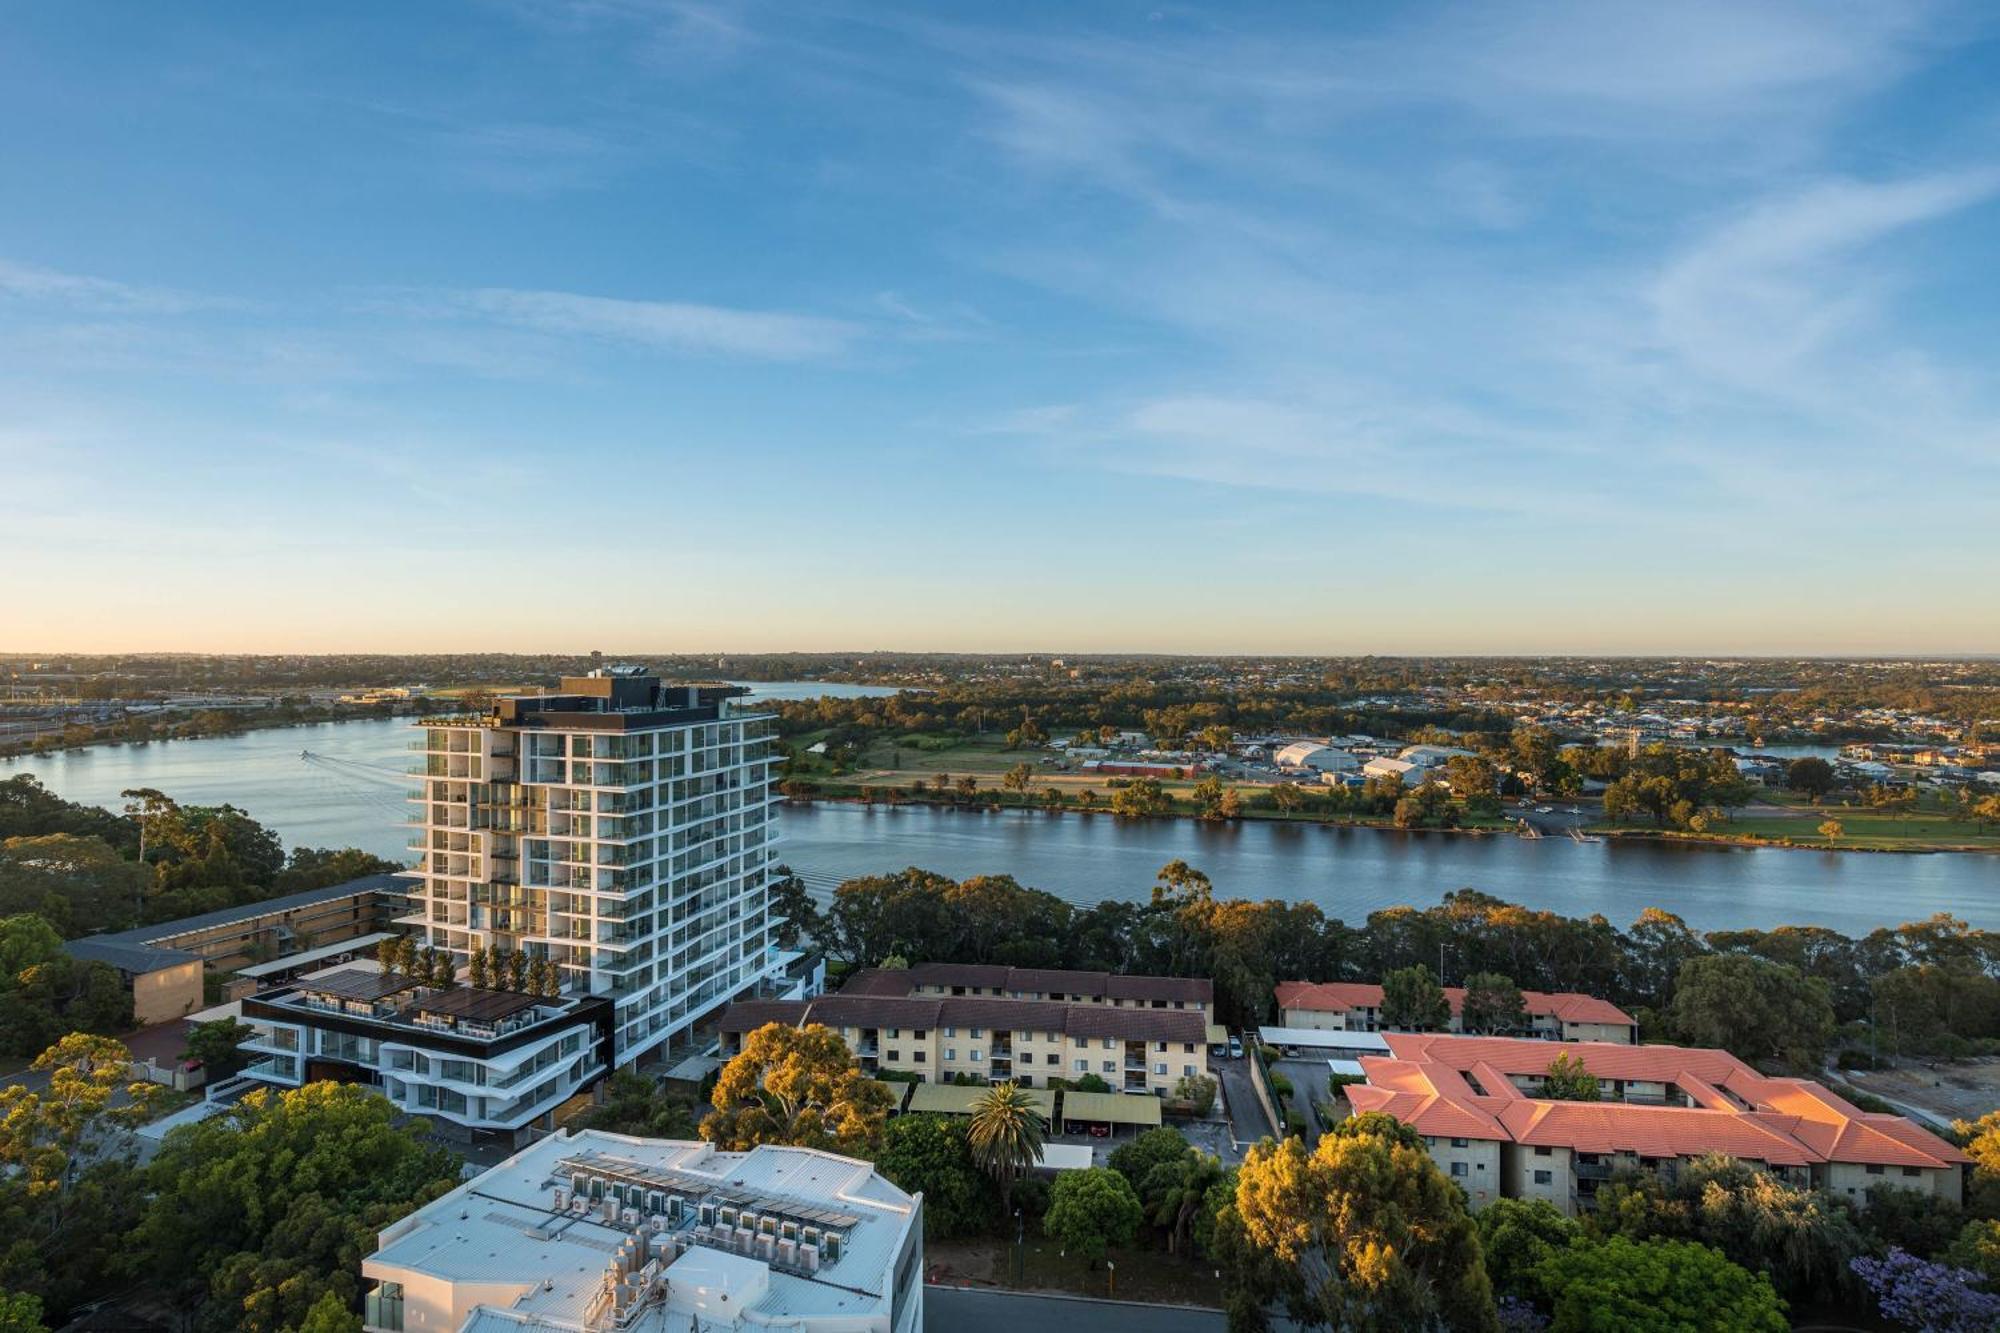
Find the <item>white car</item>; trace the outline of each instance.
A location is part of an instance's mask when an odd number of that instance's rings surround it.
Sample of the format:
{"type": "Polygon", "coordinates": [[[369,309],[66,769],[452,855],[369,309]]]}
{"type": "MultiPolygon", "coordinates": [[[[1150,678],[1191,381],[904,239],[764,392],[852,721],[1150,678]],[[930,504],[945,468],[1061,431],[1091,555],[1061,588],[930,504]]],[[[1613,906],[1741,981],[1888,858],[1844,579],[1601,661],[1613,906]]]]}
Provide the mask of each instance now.
{"type": "Polygon", "coordinates": [[[1546,806],[1538,806],[1535,811],[1536,813],[1543,814],[1552,813],[1552,807],[1546,806]]]}

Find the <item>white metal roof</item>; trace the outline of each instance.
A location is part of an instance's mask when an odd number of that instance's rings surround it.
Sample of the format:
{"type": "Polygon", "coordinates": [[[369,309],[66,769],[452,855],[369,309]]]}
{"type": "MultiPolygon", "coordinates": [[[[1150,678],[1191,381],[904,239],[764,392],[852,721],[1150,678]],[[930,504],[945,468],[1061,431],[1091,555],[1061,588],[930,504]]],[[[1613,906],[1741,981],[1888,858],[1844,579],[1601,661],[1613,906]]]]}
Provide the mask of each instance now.
{"type": "Polygon", "coordinates": [[[1374,1054],[1389,1055],[1390,1048],[1382,1034],[1348,1030],[1280,1027],[1259,1027],[1259,1039],[1268,1046],[1359,1051],[1374,1054]]]}
{"type": "Polygon", "coordinates": [[[1035,1169],[1056,1171],[1086,1169],[1093,1165],[1093,1151],[1088,1145],[1049,1143],[1043,1146],[1035,1169]]]}
{"type": "MultiPolygon", "coordinates": [[[[914,1219],[914,1200],[876,1174],[869,1163],[798,1148],[763,1146],[746,1153],[717,1152],[711,1144],[579,1131],[546,1137],[385,1230],[363,1269],[368,1278],[394,1282],[427,1277],[480,1304],[464,1327],[580,1327],[614,1255],[634,1234],[622,1221],[607,1221],[596,1206],[583,1214],[555,1209],[556,1191],[572,1184],[563,1162],[602,1153],[604,1158],[669,1175],[689,1188],[726,1198],[818,1209],[847,1218],[838,1256],[813,1274],[777,1271],[761,1259],[700,1244],[684,1246],[669,1268],[669,1291],[708,1287],[716,1306],[701,1322],[711,1328],[727,1327],[724,1301],[747,1325],[782,1320],[886,1318],[891,1311],[896,1262],[914,1219]]],[[[664,1333],[685,1328],[688,1315],[670,1296],[667,1305],[640,1312],[625,1333],[664,1333]]],[[[695,1234],[691,1217],[671,1227],[685,1243],[695,1234]]]]}

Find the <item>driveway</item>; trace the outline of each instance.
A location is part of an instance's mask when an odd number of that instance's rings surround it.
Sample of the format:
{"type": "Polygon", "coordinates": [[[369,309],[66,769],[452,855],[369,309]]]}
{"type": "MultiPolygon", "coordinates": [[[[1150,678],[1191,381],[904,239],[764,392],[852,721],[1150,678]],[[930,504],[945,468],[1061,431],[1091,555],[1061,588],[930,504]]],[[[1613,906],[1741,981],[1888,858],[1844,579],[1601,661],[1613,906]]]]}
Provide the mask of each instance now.
{"type": "Polygon", "coordinates": [[[1258,1100],[1247,1069],[1247,1057],[1234,1059],[1210,1057],[1210,1067],[1219,1079],[1230,1124],[1230,1132],[1238,1146],[1246,1146],[1276,1133],[1265,1116],[1258,1100]]]}
{"type": "Polygon", "coordinates": [[[1294,1092],[1290,1102],[1295,1121],[1306,1126],[1305,1142],[1307,1147],[1313,1146],[1325,1128],[1314,1110],[1314,1099],[1326,1101],[1329,1070],[1325,1060],[1284,1059],[1273,1062],[1273,1071],[1281,1073],[1292,1083],[1294,1092]]]}

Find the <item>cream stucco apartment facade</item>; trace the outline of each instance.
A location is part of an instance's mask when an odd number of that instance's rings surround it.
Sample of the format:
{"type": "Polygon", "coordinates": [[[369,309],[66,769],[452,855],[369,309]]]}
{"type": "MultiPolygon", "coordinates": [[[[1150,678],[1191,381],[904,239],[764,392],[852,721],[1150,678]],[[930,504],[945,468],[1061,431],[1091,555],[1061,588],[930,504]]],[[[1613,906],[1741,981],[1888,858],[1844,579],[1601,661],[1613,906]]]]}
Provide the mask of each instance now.
{"type": "MultiPolygon", "coordinates": [[[[1380,1014],[1383,1001],[1383,986],[1371,983],[1322,983],[1287,981],[1275,988],[1283,1026],[1290,1028],[1374,1032],[1384,1030],[1380,1014]]],[[[1548,1040],[1609,1042],[1631,1044],[1637,1041],[1637,1021],[1609,1002],[1583,994],[1522,991],[1529,1026],[1522,1035],[1548,1040]]],[[[1451,1013],[1450,1032],[1461,1032],[1461,1013],[1465,996],[1464,988],[1444,987],[1451,1013]]]]}
{"type": "Polygon", "coordinates": [[[1583,1042],[1565,1047],[1599,1082],[1601,1101],[1553,1101],[1540,1096],[1551,1053],[1547,1043],[1532,1039],[1389,1033],[1390,1056],[1361,1059],[1367,1082],[1344,1090],[1357,1111],[1383,1111],[1416,1128],[1443,1169],[1464,1188],[1474,1209],[1500,1197],[1545,1199],[1569,1214],[1593,1207],[1597,1188],[1619,1170],[1646,1167],[1671,1172],[1688,1159],[1719,1152],[1761,1167],[1794,1184],[1816,1186],[1864,1206],[1870,1187],[1887,1184],[1960,1203],[1966,1157],[1957,1148],[1900,1116],[1863,1112],[1814,1081],[1765,1077],[1725,1051],[1707,1049],[1583,1042]]]}
{"type": "Polygon", "coordinates": [[[1205,980],[950,964],[921,964],[909,969],[863,969],[837,994],[806,1001],[744,1001],[731,1006],[720,1022],[724,1053],[733,1055],[745,1034],[770,1022],[823,1025],[839,1031],[864,1071],[892,1071],[939,1083],[962,1075],[983,1082],[1013,1081],[1034,1088],[1096,1075],[1117,1091],[1168,1096],[1185,1077],[1206,1075],[1212,984],[1205,980]]]}

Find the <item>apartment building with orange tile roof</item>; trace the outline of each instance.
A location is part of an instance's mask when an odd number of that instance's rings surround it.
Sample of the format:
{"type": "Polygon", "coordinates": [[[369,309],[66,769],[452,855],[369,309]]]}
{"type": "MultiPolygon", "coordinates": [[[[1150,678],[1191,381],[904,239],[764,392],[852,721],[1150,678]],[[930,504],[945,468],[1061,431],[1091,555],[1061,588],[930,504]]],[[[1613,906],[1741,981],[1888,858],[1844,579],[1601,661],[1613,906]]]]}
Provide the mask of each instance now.
{"type": "MultiPolygon", "coordinates": [[[[1383,1031],[1380,1015],[1384,987],[1373,983],[1323,983],[1287,981],[1275,987],[1282,1024],[1287,1027],[1363,1031],[1383,1031]]],[[[1610,1002],[1583,994],[1522,991],[1529,1022],[1525,1035],[1551,1040],[1635,1043],[1637,1038],[1637,1021],[1610,1002]]],[[[1444,987],[1451,1014],[1450,1031],[1460,1033],[1464,988],[1444,987]]]]}
{"type": "Polygon", "coordinates": [[[1863,1206],[1871,1186],[1889,1184],[1960,1203],[1966,1155],[1903,1116],[1864,1112],[1815,1081],[1764,1076],[1724,1050],[1584,1042],[1564,1046],[1598,1080],[1602,1101],[1552,1101],[1539,1095],[1553,1051],[1536,1039],[1388,1033],[1391,1057],[1364,1057],[1360,1062],[1368,1082],[1345,1089],[1357,1112],[1382,1111],[1416,1128],[1445,1172],[1465,1187],[1475,1209],[1497,1197],[1543,1198],[1570,1214],[1592,1206],[1597,1187],[1619,1170],[1646,1166],[1670,1173],[1687,1159],[1718,1151],[1767,1169],[1793,1184],[1816,1186],[1863,1206]]]}

